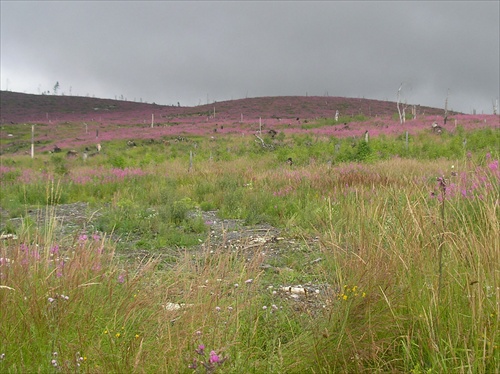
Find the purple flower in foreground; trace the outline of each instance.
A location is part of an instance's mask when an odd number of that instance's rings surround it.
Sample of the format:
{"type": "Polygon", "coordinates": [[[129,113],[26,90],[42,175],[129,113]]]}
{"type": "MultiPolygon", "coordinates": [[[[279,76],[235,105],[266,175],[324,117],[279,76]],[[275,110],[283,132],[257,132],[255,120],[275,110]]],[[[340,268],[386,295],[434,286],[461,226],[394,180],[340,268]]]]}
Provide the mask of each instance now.
{"type": "Polygon", "coordinates": [[[88,238],[86,234],[82,234],[81,236],[80,234],[79,240],[83,242],[87,240],[87,238],[88,238]]]}
{"type": "Polygon", "coordinates": [[[118,277],[118,283],[123,284],[125,282],[125,278],[124,274],[120,274],[118,277]]]}
{"type": "Polygon", "coordinates": [[[212,363],[219,363],[221,361],[219,357],[216,353],[215,351],[211,351],[210,354],[209,362],[212,363]]]}
{"type": "Polygon", "coordinates": [[[57,255],[59,252],[59,247],[57,244],[53,246],[50,250],[51,255],[57,255]]]}
{"type": "Polygon", "coordinates": [[[204,353],[205,347],[203,344],[200,344],[196,350],[195,348],[196,353],[200,354],[201,355],[205,354],[204,353]]]}

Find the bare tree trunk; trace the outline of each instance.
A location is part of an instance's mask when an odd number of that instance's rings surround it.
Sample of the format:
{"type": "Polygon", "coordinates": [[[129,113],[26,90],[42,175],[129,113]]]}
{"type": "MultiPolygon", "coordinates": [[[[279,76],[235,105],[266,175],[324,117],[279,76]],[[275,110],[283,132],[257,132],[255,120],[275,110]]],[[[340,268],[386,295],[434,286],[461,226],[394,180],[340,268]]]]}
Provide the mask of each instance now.
{"type": "Polygon", "coordinates": [[[403,83],[402,82],[398,90],[397,95],[397,107],[400,121],[401,125],[403,122],[402,115],[400,107],[400,99],[401,91],[403,83]]]}
{"type": "Polygon", "coordinates": [[[34,156],[34,130],[35,126],[33,125],[32,124],[31,140],[31,157],[33,160],[34,156]]]}
{"type": "Polygon", "coordinates": [[[447,94],[445,101],[444,116],[444,118],[447,118],[448,114],[448,106],[449,92],[449,88],[447,94]]]}

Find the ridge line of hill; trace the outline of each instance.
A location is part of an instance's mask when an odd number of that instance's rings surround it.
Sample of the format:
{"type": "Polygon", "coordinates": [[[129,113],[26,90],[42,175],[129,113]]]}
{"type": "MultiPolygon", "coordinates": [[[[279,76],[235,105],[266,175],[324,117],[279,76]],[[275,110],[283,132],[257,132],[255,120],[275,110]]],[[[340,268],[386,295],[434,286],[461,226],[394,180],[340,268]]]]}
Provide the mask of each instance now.
{"type": "MultiPolygon", "coordinates": [[[[334,117],[337,109],[341,116],[392,116],[397,114],[397,102],[370,99],[327,96],[270,96],[236,99],[195,106],[177,106],[78,96],[40,95],[6,91],[0,91],[0,110],[2,123],[25,123],[41,122],[57,116],[58,121],[78,121],[87,116],[98,116],[105,122],[111,113],[115,116],[120,113],[134,115],[141,118],[149,114],[150,118],[152,113],[159,118],[170,118],[192,116],[220,118],[226,117],[237,118],[244,116],[255,118],[307,118],[334,117]]],[[[443,116],[444,109],[415,105],[415,109],[419,115],[430,115],[443,116]]],[[[406,113],[410,115],[413,105],[407,105],[406,113]]]]}

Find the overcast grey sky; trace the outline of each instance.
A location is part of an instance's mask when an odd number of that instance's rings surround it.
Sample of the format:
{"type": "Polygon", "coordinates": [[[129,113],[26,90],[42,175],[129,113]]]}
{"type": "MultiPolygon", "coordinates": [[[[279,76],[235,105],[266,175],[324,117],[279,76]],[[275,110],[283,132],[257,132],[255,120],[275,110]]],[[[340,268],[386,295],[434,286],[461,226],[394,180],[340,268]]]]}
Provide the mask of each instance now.
{"type": "Polygon", "coordinates": [[[1,0],[1,89],[29,93],[52,92],[56,81],[60,84],[59,93],[107,98],[124,98],[167,104],[195,105],[246,97],[292,95],[361,97],[393,101],[402,82],[401,97],[409,103],[443,108],[449,91],[449,109],[467,112],[492,113],[493,103],[500,95],[500,1],[292,1],[218,1],[5,1],[1,0]]]}

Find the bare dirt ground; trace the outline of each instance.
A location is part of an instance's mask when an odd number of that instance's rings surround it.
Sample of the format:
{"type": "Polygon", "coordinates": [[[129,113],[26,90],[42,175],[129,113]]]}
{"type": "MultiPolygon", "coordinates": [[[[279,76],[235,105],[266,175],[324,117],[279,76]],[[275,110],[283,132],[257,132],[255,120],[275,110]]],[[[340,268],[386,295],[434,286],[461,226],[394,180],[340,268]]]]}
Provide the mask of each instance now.
{"type": "MultiPolygon", "coordinates": [[[[309,239],[299,239],[288,236],[283,230],[267,224],[262,224],[246,226],[243,220],[218,218],[216,211],[198,211],[191,214],[201,214],[203,219],[210,227],[205,241],[196,246],[188,249],[194,253],[202,251],[226,251],[243,253],[249,262],[252,257],[258,255],[263,256],[264,260],[261,266],[263,272],[271,272],[279,274],[292,274],[295,270],[288,267],[283,259],[290,255],[300,259],[302,263],[294,264],[302,270],[313,267],[324,259],[317,256],[320,243],[317,238],[309,239]]],[[[94,223],[100,214],[100,210],[91,210],[85,201],[71,204],[64,204],[28,211],[29,220],[38,227],[55,227],[53,234],[56,239],[75,241],[81,233],[87,233],[96,232],[94,223]]],[[[315,313],[328,306],[335,295],[331,287],[325,284],[309,283],[307,284],[277,284],[271,286],[284,300],[288,300],[298,312],[315,313]]],[[[26,218],[8,218],[8,212],[1,209],[0,234],[8,224],[15,227],[19,227],[26,223],[26,218]]],[[[142,258],[153,255],[146,250],[137,249],[123,253],[118,251],[118,256],[123,259],[132,258],[142,258]]],[[[155,252],[154,255],[170,259],[186,249],[179,248],[166,248],[159,253],[155,252]]],[[[119,241],[124,239],[111,235],[112,240],[119,241]]]]}

